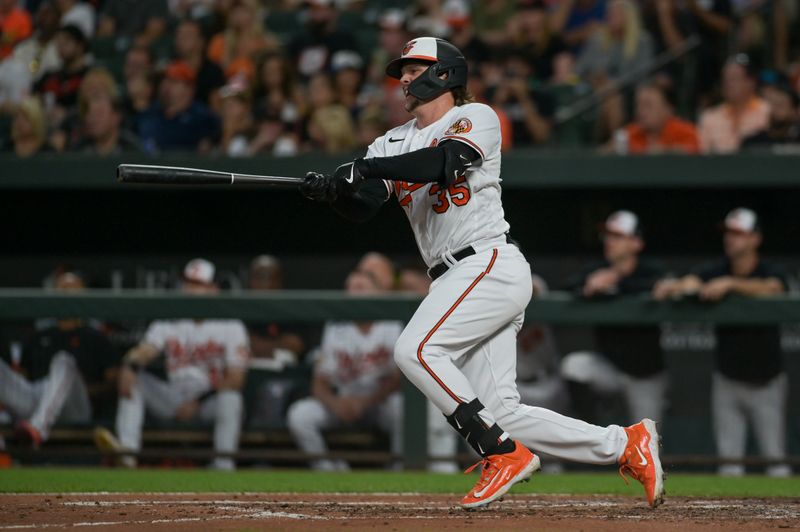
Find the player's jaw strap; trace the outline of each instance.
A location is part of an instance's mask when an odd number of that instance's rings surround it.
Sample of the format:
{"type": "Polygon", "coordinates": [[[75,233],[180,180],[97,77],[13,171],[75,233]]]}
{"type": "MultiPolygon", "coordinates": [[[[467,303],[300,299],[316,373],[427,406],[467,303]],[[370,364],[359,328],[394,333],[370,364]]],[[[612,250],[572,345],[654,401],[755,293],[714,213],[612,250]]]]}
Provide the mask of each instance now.
{"type": "Polygon", "coordinates": [[[455,428],[467,441],[478,454],[484,456],[506,452],[502,445],[511,440],[499,441],[504,433],[502,429],[496,424],[489,428],[480,417],[479,412],[485,408],[476,397],[468,403],[461,403],[451,415],[445,416],[449,424],[455,428]]]}

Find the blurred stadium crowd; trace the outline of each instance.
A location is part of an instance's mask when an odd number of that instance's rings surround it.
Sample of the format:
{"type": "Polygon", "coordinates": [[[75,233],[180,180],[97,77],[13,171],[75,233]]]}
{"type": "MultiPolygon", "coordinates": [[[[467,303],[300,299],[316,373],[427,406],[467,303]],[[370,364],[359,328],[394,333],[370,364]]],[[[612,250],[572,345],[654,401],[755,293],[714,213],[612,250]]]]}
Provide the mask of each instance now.
{"type": "Polygon", "coordinates": [[[94,154],[193,152],[239,157],[259,154],[292,155],[309,151],[348,152],[365,146],[388,129],[408,120],[397,83],[383,74],[387,60],[399,56],[405,42],[419,35],[443,36],[462,49],[470,63],[470,90],[478,100],[492,105],[502,120],[504,149],[533,146],[598,148],[615,153],[730,153],[745,148],[799,143],[800,38],[797,3],[789,0],[419,0],[409,2],[381,0],[0,0],[0,147],[23,158],[46,152],[74,152],[94,154]]]}
{"type": "MultiPolygon", "coordinates": [[[[318,326],[306,323],[244,323],[238,320],[158,320],[138,326],[97,320],[42,319],[31,325],[0,328],[0,427],[13,427],[13,444],[41,447],[55,423],[93,427],[95,442],[102,450],[141,452],[144,420],[166,427],[189,422],[212,427],[215,457],[210,466],[232,470],[242,431],[288,431],[314,469],[332,471],[348,470],[347,462],[328,458],[325,430],[377,428],[387,434],[391,452],[401,454],[403,441],[402,378],[392,356],[404,325],[397,321],[334,321],[318,326]]],[[[551,327],[536,322],[523,324],[517,340],[517,382],[522,402],[574,415],[589,422],[626,424],[647,417],[664,422],[672,396],[662,328],[657,325],[596,325],[577,349],[562,352],[551,327]]],[[[734,294],[743,297],[773,296],[796,291],[796,283],[779,264],[763,257],[760,251],[763,235],[758,213],[744,207],[731,210],[720,225],[724,255],[682,271],[671,271],[644,253],[646,237],[638,216],[627,209],[614,212],[598,226],[604,253],[573,272],[563,289],[582,299],[596,300],[639,295],[659,300],[678,299],[714,303],[734,294]]],[[[718,469],[724,475],[743,475],[748,426],[752,427],[769,475],[786,476],[793,472],[786,463],[788,379],[778,325],[720,325],[708,331],[715,356],[709,399],[717,456],[726,461],[718,469]]],[[[342,283],[346,293],[357,296],[399,292],[427,295],[431,280],[423,266],[399,267],[381,253],[369,252],[358,261],[342,283]]],[[[458,442],[446,419],[428,404],[428,450],[433,471],[455,471],[458,442]]],[[[221,292],[220,274],[213,263],[199,257],[186,263],[176,287],[186,294],[212,295],[221,292]]],[[[241,283],[252,294],[284,289],[282,263],[272,255],[254,257],[241,283]]],[[[78,293],[88,285],[79,271],[61,267],[45,282],[57,291],[78,293]]],[[[543,277],[533,275],[534,297],[546,296],[549,287],[543,277]]],[[[119,466],[136,467],[135,456],[119,457],[119,466]]],[[[562,465],[553,457],[545,457],[546,468],[557,471],[562,465]]]]}

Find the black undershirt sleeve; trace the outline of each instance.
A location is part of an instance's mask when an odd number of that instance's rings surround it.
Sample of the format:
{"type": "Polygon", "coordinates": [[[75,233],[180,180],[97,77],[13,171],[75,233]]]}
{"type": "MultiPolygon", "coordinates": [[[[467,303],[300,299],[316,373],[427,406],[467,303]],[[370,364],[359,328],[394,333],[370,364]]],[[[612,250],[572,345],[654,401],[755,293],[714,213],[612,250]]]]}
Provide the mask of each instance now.
{"type": "Polygon", "coordinates": [[[442,182],[445,178],[446,155],[445,151],[449,150],[457,156],[463,154],[466,159],[473,162],[480,159],[480,155],[472,148],[464,143],[456,141],[449,141],[433,147],[424,148],[400,155],[393,156],[358,159],[356,162],[358,170],[367,180],[380,179],[417,183],[442,182]]]}
{"type": "Polygon", "coordinates": [[[351,221],[358,222],[363,222],[373,217],[388,198],[388,192],[386,186],[382,180],[365,180],[355,194],[351,195],[344,195],[337,198],[331,205],[334,211],[343,217],[351,221]]]}

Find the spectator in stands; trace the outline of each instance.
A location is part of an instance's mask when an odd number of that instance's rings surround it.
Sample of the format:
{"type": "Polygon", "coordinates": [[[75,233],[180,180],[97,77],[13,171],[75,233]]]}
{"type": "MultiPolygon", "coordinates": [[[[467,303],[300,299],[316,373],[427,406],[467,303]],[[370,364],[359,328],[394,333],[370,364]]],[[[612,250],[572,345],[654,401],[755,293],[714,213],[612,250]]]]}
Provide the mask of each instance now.
{"type": "Polygon", "coordinates": [[[102,96],[88,99],[81,105],[81,133],[80,142],[72,149],[88,154],[104,156],[117,155],[127,152],[135,152],[140,150],[138,139],[129,131],[122,128],[122,110],[117,99],[109,96],[102,96]]]}
{"type": "Polygon", "coordinates": [[[756,70],[746,55],[738,54],[727,62],[722,71],[722,90],[723,102],[718,105],[703,112],[699,121],[699,132],[701,151],[707,154],[737,152],[743,139],[767,128],[769,124],[769,104],[756,94],[756,70]]]}
{"type": "Polygon", "coordinates": [[[14,60],[26,66],[27,71],[32,77],[33,82],[37,81],[46,73],[58,70],[63,66],[59,55],[55,38],[59,27],[59,11],[53,2],[47,0],[40,3],[34,15],[34,32],[31,37],[15,46],[12,56],[14,60]]]}
{"type": "MultiPolygon", "coordinates": [[[[717,450],[721,458],[732,462],[720,466],[719,473],[723,475],[742,475],[746,468],[740,463],[733,463],[744,459],[748,420],[751,424],[762,454],[767,459],[779,462],[786,457],[786,406],[788,391],[788,378],[783,366],[779,328],[775,325],[718,325],[717,330],[716,368],[711,382],[712,412],[717,450]]],[[[788,278],[782,268],[761,258],[759,251],[763,238],[758,215],[749,208],[737,208],[728,213],[723,222],[725,259],[699,267],[685,277],[660,281],[652,293],[656,299],[679,298],[685,296],[697,296],[701,301],[715,302],[735,294],[747,297],[760,297],[785,293],[788,289],[788,278]]],[[[769,476],[789,476],[792,470],[787,464],[775,463],[766,467],[769,476]]]]}
{"type": "Polygon", "coordinates": [[[649,65],[654,55],[653,39],[644,28],[638,6],[630,0],[611,0],[608,4],[604,23],[591,35],[578,59],[578,73],[586,77],[600,77],[616,80],[627,77],[649,65]]]}
{"type": "Polygon", "coordinates": [[[674,107],[670,93],[659,84],[650,82],[640,86],[636,91],[635,104],[636,121],[627,125],[615,135],[615,150],[620,154],[643,154],[682,153],[695,154],[699,152],[699,142],[696,128],[691,122],[685,121],[675,116],[674,107]],[[617,139],[622,135],[622,143],[617,139]]]}
{"type": "Polygon", "coordinates": [[[513,140],[513,146],[544,144],[549,140],[553,124],[554,104],[551,95],[547,92],[531,86],[531,81],[535,74],[531,69],[531,61],[523,51],[511,51],[506,54],[504,63],[505,69],[503,81],[499,84],[493,96],[492,104],[501,108],[508,116],[512,122],[513,140]]]}
{"type": "Polygon", "coordinates": [[[167,28],[167,19],[168,13],[166,0],[106,0],[98,23],[97,34],[98,38],[114,39],[118,50],[125,50],[133,45],[149,46],[164,35],[167,28]]]}
{"type": "Polygon", "coordinates": [[[237,76],[220,90],[221,104],[221,137],[220,146],[221,152],[230,157],[239,157],[252,155],[253,151],[251,144],[256,134],[256,125],[252,109],[251,98],[247,82],[243,77],[237,76]]]}
{"type": "Polygon", "coordinates": [[[333,153],[351,150],[356,146],[357,142],[354,123],[347,109],[336,101],[336,97],[330,75],[319,73],[312,76],[309,82],[308,89],[309,115],[306,127],[310,148],[333,153]]]}
{"type": "Polygon", "coordinates": [[[43,108],[38,98],[30,97],[22,101],[16,108],[11,129],[11,138],[12,144],[11,148],[18,157],[30,157],[42,151],[45,147],[47,131],[47,126],[43,108]]]}
{"type": "Polygon", "coordinates": [[[549,80],[553,73],[553,63],[555,56],[565,50],[566,46],[560,36],[552,31],[548,11],[542,0],[529,0],[517,3],[517,11],[509,24],[508,31],[514,46],[524,49],[533,63],[533,69],[536,79],[543,81],[549,80]]]}
{"type": "Polygon", "coordinates": [[[219,109],[218,91],[226,82],[224,72],[217,63],[209,60],[205,53],[206,41],[201,24],[198,20],[186,19],[180,22],[175,31],[175,37],[174,44],[176,59],[183,61],[196,72],[195,98],[199,101],[213,109],[219,109]]]}
{"type": "Polygon", "coordinates": [[[127,51],[123,72],[124,77],[123,84],[124,89],[123,110],[124,128],[132,131],[138,131],[140,118],[153,104],[155,92],[154,70],[153,57],[148,47],[141,46],[134,46],[127,51]]]}
{"type": "Polygon", "coordinates": [[[255,71],[255,58],[262,52],[278,49],[278,43],[275,37],[265,31],[263,11],[258,0],[234,0],[228,13],[225,30],[212,37],[208,47],[208,58],[222,68],[230,78],[230,68],[243,68],[252,75],[255,71]]]}
{"type": "Polygon", "coordinates": [[[95,10],[92,4],[78,0],[56,0],[58,8],[61,14],[60,24],[63,26],[70,25],[78,26],[89,41],[93,38],[95,31],[95,23],[96,15],[95,10]]]}
{"type": "Polygon", "coordinates": [[[567,44],[576,50],[580,49],[603,23],[606,11],[606,0],[560,0],[555,6],[552,17],[552,28],[555,33],[561,34],[567,44]]]}
{"type": "Polygon", "coordinates": [[[403,10],[394,8],[383,11],[378,19],[378,47],[373,51],[369,61],[369,66],[367,76],[368,81],[371,85],[393,87],[397,85],[394,79],[385,75],[385,66],[392,59],[400,56],[403,48],[412,37],[407,28],[407,13],[403,10]]]}
{"type": "Polygon", "coordinates": [[[170,64],[167,68],[160,86],[158,102],[143,114],[139,122],[139,134],[145,151],[152,153],[157,151],[170,150],[208,151],[219,134],[219,120],[205,105],[195,100],[194,93],[196,74],[185,62],[177,61],[170,64]]]}
{"type": "MultiPolygon", "coordinates": [[[[102,450],[138,452],[141,448],[141,434],[145,410],[161,419],[183,421],[198,420],[214,423],[214,451],[224,454],[235,453],[238,447],[243,413],[243,401],[241,392],[245,379],[249,354],[248,338],[244,326],[239,320],[158,320],[150,324],[141,342],[124,356],[119,381],[119,400],[116,423],[116,436],[102,427],[95,430],[95,442],[102,450]],[[162,352],[165,357],[166,381],[145,370],[162,352]]],[[[194,259],[185,266],[182,290],[185,294],[210,295],[218,293],[218,287],[214,280],[215,266],[205,259],[194,259]]],[[[236,462],[230,456],[219,456],[210,464],[214,469],[233,470],[236,462]]],[[[126,467],[135,467],[137,462],[134,456],[126,455],[119,463],[126,467]]]]}
{"type": "MultiPolygon", "coordinates": [[[[604,325],[595,327],[596,351],[577,351],[564,356],[561,366],[561,374],[570,387],[570,396],[582,419],[596,419],[597,398],[610,394],[621,394],[625,400],[630,420],[649,418],[658,422],[663,420],[667,382],[663,353],[660,346],[660,331],[657,325],[604,325]]],[[[602,228],[604,260],[589,265],[573,283],[581,296],[592,299],[605,298],[621,295],[649,293],[663,272],[656,264],[640,257],[645,244],[638,216],[631,211],[621,210],[610,214],[602,228]]]]}
{"type": "MultiPolygon", "coordinates": [[[[402,443],[402,398],[399,394],[401,375],[393,360],[394,346],[402,330],[402,323],[393,321],[370,322],[334,322],[326,324],[313,373],[310,397],[296,402],[290,406],[288,413],[288,425],[298,446],[308,454],[323,454],[328,450],[321,431],[329,428],[353,426],[377,426],[390,433],[392,453],[400,453],[402,443]]],[[[348,276],[345,284],[347,292],[354,295],[378,294],[383,292],[374,278],[366,273],[355,271],[348,276]]],[[[343,460],[312,460],[311,468],[323,471],[348,470],[348,465],[343,460]]]]}
{"type": "MultiPolygon", "coordinates": [[[[142,76],[149,77],[154,74],[154,60],[153,55],[149,48],[145,46],[133,46],[127,51],[123,68],[123,72],[124,80],[126,81],[135,76],[142,76]]],[[[178,55],[182,55],[180,51],[183,47],[179,42],[180,26],[176,35],[176,41],[175,45],[178,55]]]]}
{"type": "Polygon", "coordinates": [[[330,61],[334,53],[340,50],[358,50],[358,45],[353,36],[338,29],[337,24],[338,13],[333,0],[309,0],[306,4],[307,13],[306,23],[303,31],[293,37],[288,46],[289,53],[299,73],[305,81],[314,75],[328,70],[330,66],[330,61]]]}
{"type": "Polygon", "coordinates": [[[516,13],[516,8],[523,2],[518,2],[514,0],[483,0],[485,1],[475,3],[472,17],[476,32],[486,43],[493,47],[501,47],[509,44],[509,31],[508,26],[512,21],[516,13]]]}
{"type": "MultiPolygon", "coordinates": [[[[445,0],[417,0],[411,3],[408,24],[408,28],[411,33],[415,35],[423,35],[446,38],[449,32],[443,7],[445,0]]],[[[454,0],[460,4],[462,0],[454,0]]]]}
{"type": "Polygon", "coordinates": [[[745,138],[742,144],[743,149],[766,147],[785,144],[800,144],[800,100],[797,94],[787,84],[779,84],[766,87],[761,92],[770,109],[770,120],[767,129],[745,138]]]}
{"type": "Polygon", "coordinates": [[[42,96],[51,127],[59,127],[70,111],[76,109],[79,88],[84,77],[89,69],[89,61],[87,57],[88,43],[81,29],[76,26],[71,25],[60,28],[56,36],[59,55],[63,65],[61,69],[47,74],[34,85],[34,90],[42,96]]]}
{"type": "Polygon", "coordinates": [[[358,145],[364,148],[368,147],[374,140],[383,135],[389,128],[386,121],[383,110],[378,102],[373,102],[363,109],[359,115],[357,125],[358,145]]]}
{"type": "MultiPolygon", "coordinates": [[[[0,401],[18,421],[16,431],[17,439],[36,448],[48,439],[52,427],[56,422],[71,423],[86,423],[91,421],[92,411],[91,396],[112,390],[116,374],[117,357],[110,343],[104,334],[79,319],[64,318],[37,332],[25,344],[20,361],[0,361],[0,401]]],[[[80,274],[66,270],[55,278],[55,290],[64,293],[81,292],[86,286],[80,274]]]]}
{"type": "MultiPolygon", "coordinates": [[[[592,88],[589,83],[581,79],[576,70],[576,56],[567,50],[556,55],[553,62],[553,74],[545,86],[553,98],[557,109],[568,112],[572,106],[591,93],[592,88]]],[[[559,121],[553,131],[552,138],[554,143],[561,146],[574,147],[583,147],[591,140],[593,124],[586,115],[578,115],[566,120],[559,121]]]]}
{"type": "Polygon", "coordinates": [[[29,13],[23,8],[17,5],[17,0],[0,0],[0,60],[4,59],[10,55],[16,45],[29,37],[33,30],[32,20],[29,13]]]}
{"type": "Polygon", "coordinates": [[[269,52],[259,59],[256,78],[254,82],[254,102],[255,116],[258,121],[258,133],[251,143],[251,152],[256,153],[264,152],[279,155],[289,155],[297,153],[301,128],[301,117],[305,112],[305,103],[302,93],[302,87],[296,82],[291,63],[285,56],[276,52],[269,52]]]}
{"type": "Polygon", "coordinates": [[[333,54],[331,65],[337,100],[350,112],[352,119],[357,119],[363,106],[365,105],[366,95],[362,94],[363,60],[357,52],[350,50],[340,50],[333,54]]]}
{"type": "Polygon", "coordinates": [[[448,0],[443,4],[442,14],[448,29],[447,40],[456,46],[464,55],[471,67],[489,60],[491,55],[490,47],[474,32],[472,21],[470,5],[464,0],[448,0]]]}
{"type": "MultiPolygon", "coordinates": [[[[107,99],[115,102],[119,101],[119,92],[115,81],[112,75],[107,69],[100,67],[89,69],[82,80],[78,92],[78,105],[68,111],[64,119],[57,127],[53,128],[49,136],[50,146],[57,152],[76,149],[88,140],[83,136],[88,132],[83,128],[87,125],[84,120],[86,116],[85,113],[92,101],[96,99],[107,99]]],[[[105,139],[111,144],[105,145],[106,148],[113,151],[117,142],[121,141],[128,148],[129,135],[124,138],[105,139]]],[[[107,133],[112,133],[111,129],[107,129],[107,133]]],[[[98,107],[97,111],[102,111],[98,107]]],[[[96,123],[96,127],[101,125],[96,123]]]]}
{"type": "Polygon", "coordinates": [[[644,4],[648,19],[647,29],[653,34],[659,50],[678,48],[684,44],[689,37],[696,36],[701,39],[701,44],[692,54],[696,63],[691,73],[692,79],[696,79],[697,105],[703,108],[709,105],[712,91],[717,82],[718,74],[723,65],[728,48],[728,42],[734,23],[732,4],[731,0],[687,0],[683,2],[676,2],[669,0],[650,0],[644,4]]]}
{"type": "MultiPolygon", "coordinates": [[[[589,80],[597,91],[612,90],[617,82],[644,72],[654,58],[654,47],[652,38],[644,28],[640,13],[636,3],[631,0],[612,0],[608,3],[604,23],[589,38],[578,59],[576,69],[579,75],[589,80]]],[[[600,139],[606,138],[614,131],[622,127],[625,121],[625,106],[621,94],[615,92],[602,103],[597,128],[600,139]]]]}

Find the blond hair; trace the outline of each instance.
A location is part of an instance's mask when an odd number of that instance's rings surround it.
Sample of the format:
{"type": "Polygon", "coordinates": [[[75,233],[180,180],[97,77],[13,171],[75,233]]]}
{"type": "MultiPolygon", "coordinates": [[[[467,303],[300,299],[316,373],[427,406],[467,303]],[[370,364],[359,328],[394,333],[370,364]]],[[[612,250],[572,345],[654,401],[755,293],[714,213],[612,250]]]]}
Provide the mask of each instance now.
{"type": "Polygon", "coordinates": [[[341,152],[354,149],[357,144],[357,140],[354,123],[349,112],[344,106],[338,105],[328,105],[313,112],[310,122],[313,127],[317,128],[323,138],[322,140],[324,151],[331,153],[341,152]]]}
{"type": "MultiPolygon", "coordinates": [[[[29,97],[17,104],[16,110],[24,115],[31,124],[33,130],[33,134],[38,144],[43,144],[46,138],[47,127],[44,110],[40,100],[36,97],[29,97]]],[[[14,140],[18,140],[14,135],[14,140]]]]}
{"type": "MultiPolygon", "coordinates": [[[[623,8],[625,15],[625,22],[623,40],[623,57],[628,58],[633,57],[636,53],[638,45],[642,37],[643,30],[641,16],[638,6],[630,0],[612,0],[606,9],[610,9],[612,4],[620,4],[623,8]]],[[[604,48],[608,49],[611,45],[611,35],[607,28],[603,28],[603,42],[604,48]]]]}

